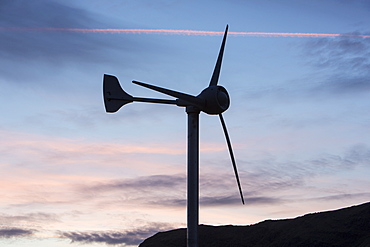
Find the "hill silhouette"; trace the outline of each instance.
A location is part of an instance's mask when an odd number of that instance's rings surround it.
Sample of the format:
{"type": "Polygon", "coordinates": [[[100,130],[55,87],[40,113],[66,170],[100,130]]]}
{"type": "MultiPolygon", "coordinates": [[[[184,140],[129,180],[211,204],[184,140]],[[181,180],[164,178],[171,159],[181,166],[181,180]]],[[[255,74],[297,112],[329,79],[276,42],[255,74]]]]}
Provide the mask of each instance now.
{"type": "MultiPolygon", "coordinates": [[[[199,246],[204,247],[303,247],[370,247],[370,201],[368,203],[332,211],[313,213],[292,219],[274,220],[267,220],[253,225],[243,226],[217,226],[199,225],[199,246]]],[[[160,232],[142,242],[138,247],[186,247],[186,229],[182,228],[165,232],[160,232]]]]}

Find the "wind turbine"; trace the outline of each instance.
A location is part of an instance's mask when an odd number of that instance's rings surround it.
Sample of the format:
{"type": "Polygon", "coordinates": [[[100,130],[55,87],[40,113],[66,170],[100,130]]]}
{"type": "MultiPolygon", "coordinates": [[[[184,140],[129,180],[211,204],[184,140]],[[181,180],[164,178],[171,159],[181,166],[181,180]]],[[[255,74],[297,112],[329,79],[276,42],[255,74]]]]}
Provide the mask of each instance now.
{"type": "Polygon", "coordinates": [[[137,81],[131,81],[135,84],[172,96],[177,99],[173,100],[134,97],[125,92],[121,87],[118,80],[115,76],[104,74],[103,85],[103,93],[106,112],[113,113],[117,111],[124,105],[133,102],[143,102],[152,103],[171,104],[186,108],[186,112],[188,115],[188,145],[187,170],[188,174],[187,185],[187,247],[198,247],[198,241],[199,202],[199,115],[201,111],[211,115],[219,115],[221,123],[225,136],[233,167],[242,203],[244,204],[244,200],[241,186],[236,164],[230,140],[225,122],[222,113],[228,109],[230,104],[230,98],[226,89],[218,84],[224,50],[228,29],[227,24],[215,67],[209,85],[199,95],[195,96],[167,89],[137,81]]]}

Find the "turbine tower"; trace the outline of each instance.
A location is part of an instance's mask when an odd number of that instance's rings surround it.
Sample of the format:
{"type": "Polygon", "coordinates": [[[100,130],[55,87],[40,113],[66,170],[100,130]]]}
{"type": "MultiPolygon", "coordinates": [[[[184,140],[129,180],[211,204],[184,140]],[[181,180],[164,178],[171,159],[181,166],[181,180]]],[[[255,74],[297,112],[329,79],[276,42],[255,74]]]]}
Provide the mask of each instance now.
{"type": "Polygon", "coordinates": [[[104,74],[103,85],[103,95],[106,112],[113,113],[117,111],[124,105],[133,102],[143,102],[152,103],[171,104],[186,108],[186,112],[188,115],[188,137],[187,170],[187,247],[198,247],[198,233],[199,211],[199,116],[200,112],[212,115],[219,115],[221,123],[225,136],[233,167],[242,203],[244,204],[244,199],[231,143],[222,113],[228,109],[230,104],[230,98],[226,89],[218,84],[222,61],[226,40],[228,29],[228,24],[225,31],[215,67],[209,85],[199,95],[195,96],[167,89],[137,81],[132,81],[133,83],[176,98],[175,100],[158,99],[133,97],[124,91],[121,87],[118,80],[115,76],[104,74]]]}

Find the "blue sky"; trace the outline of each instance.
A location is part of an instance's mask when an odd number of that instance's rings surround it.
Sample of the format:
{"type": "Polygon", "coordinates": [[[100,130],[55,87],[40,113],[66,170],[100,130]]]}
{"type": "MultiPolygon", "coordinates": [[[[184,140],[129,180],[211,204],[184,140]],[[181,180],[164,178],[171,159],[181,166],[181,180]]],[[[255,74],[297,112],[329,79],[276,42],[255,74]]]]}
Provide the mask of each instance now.
{"type": "MultiPolygon", "coordinates": [[[[138,97],[170,98],[130,83],[137,80],[196,95],[208,85],[221,43],[222,36],[131,33],[48,31],[42,28],[119,29],[153,29],[215,31],[222,32],[228,23],[230,32],[316,33],[369,35],[370,5],[367,1],[315,1],[154,1],[50,0],[5,0],[0,2],[0,137],[0,243],[9,246],[78,246],[85,243],[97,246],[136,246],[144,239],[157,232],[186,226],[186,115],[184,109],[173,106],[140,103],[128,104],[115,114],[105,114],[102,96],[102,79],[104,73],[117,76],[126,92],[138,97]]],[[[345,207],[369,201],[370,149],[370,100],[370,38],[346,37],[329,38],[325,37],[239,36],[230,35],[227,40],[219,83],[226,87],[231,97],[231,106],[224,114],[238,164],[246,205],[241,205],[226,145],[218,117],[200,114],[200,223],[218,225],[234,224],[245,225],[268,219],[292,217],[308,213],[345,207]]]]}

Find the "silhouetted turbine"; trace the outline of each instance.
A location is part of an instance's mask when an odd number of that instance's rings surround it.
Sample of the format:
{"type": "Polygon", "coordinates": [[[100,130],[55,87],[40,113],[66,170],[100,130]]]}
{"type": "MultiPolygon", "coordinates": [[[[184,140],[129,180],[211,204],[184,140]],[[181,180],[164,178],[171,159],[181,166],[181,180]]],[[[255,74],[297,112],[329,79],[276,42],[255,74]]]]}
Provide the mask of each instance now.
{"type": "Polygon", "coordinates": [[[168,104],[173,104],[182,107],[186,107],[186,111],[188,115],[188,246],[198,246],[197,237],[199,198],[199,115],[201,111],[211,115],[219,115],[221,123],[225,136],[233,167],[242,203],[244,204],[244,199],[241,186],[233,151],[225,122],[222,113],[228,109],[230,104],[230,98],[226,89],[218,84],[228,29],[227,24],[221,46],[215,67],[208,87],[203,90],[199,95],[195,96],[152,85],[143,82],[133,81],[133,83],[162,93],[176,98],[176,100],[171,100],[147,98],[140,98],[131,96],[122,89],[117,78],[111,75],[104,75],[103,86],[103,91],[105,107],[106,111],[112,113],[117,111],[124,105],[135,101],[142,102],[168,104]]]}

